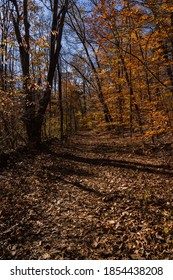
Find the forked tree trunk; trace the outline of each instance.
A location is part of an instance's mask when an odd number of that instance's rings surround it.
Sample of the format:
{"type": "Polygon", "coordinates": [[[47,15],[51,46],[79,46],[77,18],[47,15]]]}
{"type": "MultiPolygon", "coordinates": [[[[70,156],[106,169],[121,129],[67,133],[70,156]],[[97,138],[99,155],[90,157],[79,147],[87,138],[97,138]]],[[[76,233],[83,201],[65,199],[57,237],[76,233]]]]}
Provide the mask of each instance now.
{"type": "Polygon", "coordinates": [[[35,94],[34,89],[31,90],[30,70],[31,66],[30,55],[30,26],[28,14],[29,6],[29,0],[23,0],[23,17],[21,17],[21,8],[17,0],[9,0],[13,4],[13,8],[11,12],[15,33],[19,48],[22,69],[23,75],[23,86],[25,94],[25,109],[24,122],[28,139],[28,143],[29,147],[36,148],[40,145],[41,141],[41,132],[45,114],[48,105],[50,101],[54,75],[60,52],[61,48],[61,43],[64,24],[65,18],[67,12],[69,0],[61,1],[61,7],[59,7],[60,1],[55,0],[51,1],[52,11],[52,24],[50,32],[51,36],[50,49],[50,55],[49,66],[47,76],[47,88],[39,102],[39,107],[36,112],[35,101],[35,94]]]}

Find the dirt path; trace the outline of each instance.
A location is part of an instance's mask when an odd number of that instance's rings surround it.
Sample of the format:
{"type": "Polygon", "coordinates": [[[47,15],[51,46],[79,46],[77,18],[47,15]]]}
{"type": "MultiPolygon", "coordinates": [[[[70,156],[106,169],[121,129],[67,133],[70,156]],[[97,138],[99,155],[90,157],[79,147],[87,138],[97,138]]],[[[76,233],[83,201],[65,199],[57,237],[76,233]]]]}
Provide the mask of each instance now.
{"type": "Polygon", "coordinates": [[[149,155],[136,148],[138,155],[134,153],[132,148],[125,142],[121,141],[117,138],[105,134],[99,135],[83,132],[73,137],[71,141],[62,146],[58,142],[54,142],[49,148],[39,153],[23,155],[10,166],[0,173],[0,253],[1,259],[173,259],[173,171],[170,154],[166,157],[161,154],[149,155]]]}

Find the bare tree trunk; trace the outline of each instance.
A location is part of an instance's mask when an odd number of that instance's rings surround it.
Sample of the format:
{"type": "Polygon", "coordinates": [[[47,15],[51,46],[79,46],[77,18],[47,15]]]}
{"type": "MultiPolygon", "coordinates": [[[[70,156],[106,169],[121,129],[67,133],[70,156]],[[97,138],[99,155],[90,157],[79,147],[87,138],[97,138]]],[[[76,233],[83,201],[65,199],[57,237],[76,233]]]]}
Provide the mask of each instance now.
{"type": "Polygon", "coordinates": [[[57,65],[58,75],[58,100],[60,115],[60,138],[62,141],[64,134],[64,114],[63,110],[62,95],[62,78],[61,71],[60,62],[59,60],[57,65]]]}

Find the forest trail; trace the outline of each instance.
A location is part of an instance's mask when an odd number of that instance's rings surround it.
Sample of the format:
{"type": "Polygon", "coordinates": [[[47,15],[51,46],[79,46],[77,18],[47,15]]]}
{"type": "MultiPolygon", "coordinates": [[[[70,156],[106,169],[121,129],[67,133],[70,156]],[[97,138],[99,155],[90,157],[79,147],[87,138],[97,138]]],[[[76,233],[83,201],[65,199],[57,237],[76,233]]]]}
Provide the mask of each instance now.
{"type": "Polygon", "coordinates": [[[26,153],[21,155],[0,172],[0,259],[7,259],[173,259],[173,173],[172,150],[167,151],[160,149],[151,151],[130,143],[127,139],[121,139],[110,134],[102,133],[97,135],[86,131],[77,134],[64,144],[55,141],[41,152],[32,154],[26,153]]]}

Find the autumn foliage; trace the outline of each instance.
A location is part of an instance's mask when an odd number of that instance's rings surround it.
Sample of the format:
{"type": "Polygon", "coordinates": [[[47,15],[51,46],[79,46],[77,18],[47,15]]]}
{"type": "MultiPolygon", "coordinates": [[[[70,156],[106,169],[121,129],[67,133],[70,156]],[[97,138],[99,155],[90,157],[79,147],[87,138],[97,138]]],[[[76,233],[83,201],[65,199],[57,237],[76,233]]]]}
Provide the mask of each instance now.
{"type": "MultiPolygon", "coordinates": [[[[120,259],[131,260],[173,259],[173,137],[172,133],[173,119],[173,0],[48,0],[44,1],[30,0],[0,0],[0,259],[83,260],[116,260],[120,259]]],[[[162,267],[152,267],[156,277],[162,273],[162,267]]],[[[144,275],[145,268],[141,266],[140,275],[144,275]]],[[[115,272],[114,267],[110,267],[111,277],[115,272]]],[[[124,275],[130,275],[132,266],[127,273],[123,270],[124,275]]]]}
{"type": "Polygon", "coordinates": [[[138,137],[143,140],[155,140],[161,134],[170,132],[172,128],[173,116],[173,107],[172,103],[173,93],[173,4],[166,0],[161,2],[156,0],[134,1],[127,0],[121,1],[99,1],[90,1],[90,10],[80,3],[72,1],[67,11],[64,29],[64,34],[62,46],[59,45],[61,37],[62,28],[58,32],[51,22],[56,9],[62,21],[62,11],[59,6],[50,7],[51,13],[44,14],[45,7],[33,1],[22,1],[26,4],[22,6],[15,1],[2,1],[1,32],[1,67],[0,71],[1,79],[1,131],[2,146],[8,134],[10,139],[15,137],[14,143],[25,142],[35,133],[34,127],[41,125],[42,140],[46,137],[56,137],[60,138],[83,127],[99,130],[110,129],[123,136],[138,137]],[[14,107],[19,113],[16,122],[12,126],[18,133],[12,133],[10,117],[12,120],[14,107]],[[61,54],[58,60],[59,66],[54,64],[56,52],[56,47],[61,54]],[[24,9],[25,15],[24,19],[20,13],[20,9],[24,9]],[[26,67],[29,74],[25,73],[26,67]],[[21,58],[25,55],[25,60],[21,58]]]}

